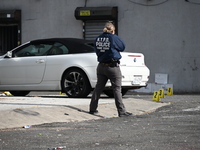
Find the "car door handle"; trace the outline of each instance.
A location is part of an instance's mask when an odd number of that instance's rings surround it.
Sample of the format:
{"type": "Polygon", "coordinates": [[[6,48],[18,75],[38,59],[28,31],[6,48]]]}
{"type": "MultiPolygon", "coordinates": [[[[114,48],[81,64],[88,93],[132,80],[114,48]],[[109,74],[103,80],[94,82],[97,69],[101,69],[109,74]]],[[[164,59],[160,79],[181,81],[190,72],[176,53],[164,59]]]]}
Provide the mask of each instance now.
{"type": "Polygon", "coordinates": [[[42,59],[38,59],[40,60],[36,60],[36,63],[40,64],[38,63],[44,63],[46,61],[42,59]]]}

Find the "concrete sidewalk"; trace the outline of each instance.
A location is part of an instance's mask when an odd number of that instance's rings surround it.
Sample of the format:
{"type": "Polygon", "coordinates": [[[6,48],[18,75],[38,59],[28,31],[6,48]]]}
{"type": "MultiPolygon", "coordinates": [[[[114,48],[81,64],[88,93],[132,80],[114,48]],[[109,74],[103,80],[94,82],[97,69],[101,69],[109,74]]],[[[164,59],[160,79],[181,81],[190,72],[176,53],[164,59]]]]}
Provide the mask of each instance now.
{"type": "MultiPolygon", "coordinates": [[[[26,125],[34,125],[46,123],[61,122],[75,122],[94,119],[98,119],[118,117],[117,111],[115,106],[114,99],[108,98],[101,98],[99,102],[99,108],[98,106],[99,114],[97,115],[92,115],[88,113],[90,98],[80,99],[70,98],[59,96],[55,97],[51,96],[45,97],[22,97],[4,96],[0,96],[0,129],[20,127],[24,127],[26,125]]],[[[163,103],[145,100],[141,99],[129,98],[124,98],[124,103],[127,109],[127,111],[131,112],[135,115],[139,115],[155,111],[158,108],[163,106],[170,105],[167,103],[163,103]]]]}

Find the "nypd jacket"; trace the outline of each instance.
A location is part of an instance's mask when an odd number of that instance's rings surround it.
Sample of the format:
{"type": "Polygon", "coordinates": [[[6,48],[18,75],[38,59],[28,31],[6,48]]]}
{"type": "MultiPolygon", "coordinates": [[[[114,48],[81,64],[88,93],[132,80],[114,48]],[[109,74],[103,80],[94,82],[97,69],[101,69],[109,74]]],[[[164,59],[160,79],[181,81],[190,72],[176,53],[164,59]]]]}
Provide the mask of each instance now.
{"type": "Polygon", "coordinates": [[[98,36],[95,41],[94,45],[96,53],[98,58],[97,58],[99,62],[105,62],[103,63],[111,62],[111,60],[117,60],[121,59],[120,51],[121,52],[125,50],[125,45],[124,43],[117,35],[106,32],[104,32],[104,33],[98,36]]]}

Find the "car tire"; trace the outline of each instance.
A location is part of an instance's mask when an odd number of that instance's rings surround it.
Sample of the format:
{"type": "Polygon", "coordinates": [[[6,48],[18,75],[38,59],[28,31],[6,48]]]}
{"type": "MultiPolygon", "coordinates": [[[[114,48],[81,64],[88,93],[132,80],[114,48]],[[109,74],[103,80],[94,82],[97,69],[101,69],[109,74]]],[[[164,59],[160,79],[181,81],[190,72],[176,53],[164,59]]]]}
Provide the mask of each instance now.
{"type": "Polygon", "coordinates": [[[74,68],[75,69],[71,69],[64,73],[64,74],[61,81],[62,91],[64,94],[65,92],[67,96],[73,98],[84,98],[88,96],[91,91],[91,88],[90,83],[86,74],[80,69],[74,68]]]}
{"type": "Polygon", "coordinates": [[[31,92],[29,91],[8,91],[14,96],[25,96],[29,94],[31,92]]]}
{"type": "MultiPolygon", "coordinates": [[[[103,91],[105,95],[106,94],[108,97],[113,98],[114,98],[113,90],[111,89],[109,90],[105,90],[103,91]]],[[[123,87],[121,91],[123,97],[126,93],[127,93],[129,89],[123,89],[123,87]]]]}

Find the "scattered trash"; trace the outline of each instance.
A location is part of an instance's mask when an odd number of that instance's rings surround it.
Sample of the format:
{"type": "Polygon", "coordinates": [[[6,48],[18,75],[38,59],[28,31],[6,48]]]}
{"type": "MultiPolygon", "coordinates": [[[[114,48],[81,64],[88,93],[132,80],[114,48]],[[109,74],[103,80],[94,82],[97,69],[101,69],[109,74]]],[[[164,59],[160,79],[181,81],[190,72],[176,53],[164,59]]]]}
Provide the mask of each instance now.
{"type": "Polygon", "coordinates": [[[0,96],[7,96],[12,95],[9,91],[5,91],[1,93],[0,96]]]}
{"type": "Polygon", "coordinates": [[[102,115],[97,115],[103,118],[107,118],[106,117],[102,115]]]}
{"type": "Polygon", "coordinates": [[[6,95],[13,95],[8,91],[7,91],[2,92],[6,95]]]}
{"type": "Polygon", "coordinates": [[[28,125],[24,126],[24,128],[28,128],[33,127],[31,125],[28,125]]]}
{"type": "Polygon", "coordinates": [[[58,146],[60,147],[56,147],[48,148],[48,150],[53,150],[62,149],[66,149],[66,146],[58,146]]]}
{"type": "Polygon", "coordinates": [[[60,95],[66,95],[66,93],[64,93],[60,92],[60,95]]]}
{"type": "Polygon", "coordinates": [[[2,93],[1,92],[0,96],[6,96],[6,94],[2,93]]]}

